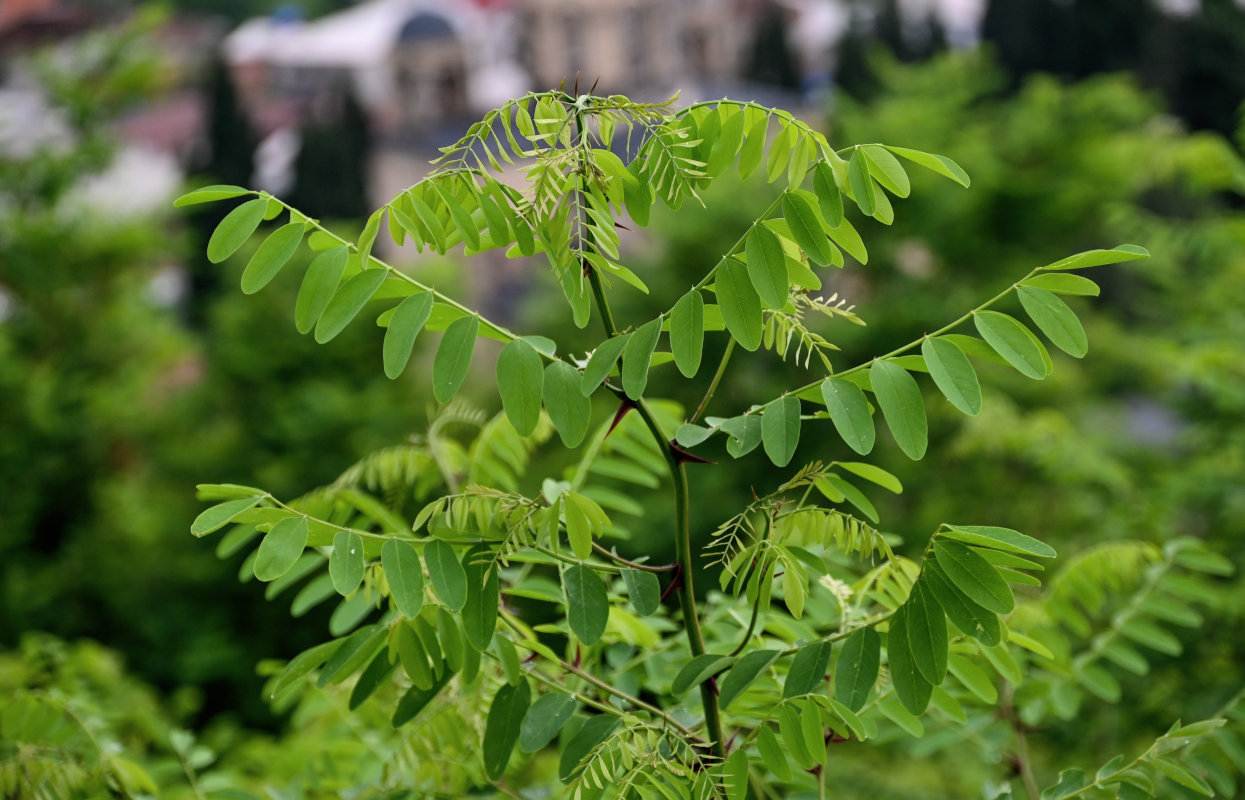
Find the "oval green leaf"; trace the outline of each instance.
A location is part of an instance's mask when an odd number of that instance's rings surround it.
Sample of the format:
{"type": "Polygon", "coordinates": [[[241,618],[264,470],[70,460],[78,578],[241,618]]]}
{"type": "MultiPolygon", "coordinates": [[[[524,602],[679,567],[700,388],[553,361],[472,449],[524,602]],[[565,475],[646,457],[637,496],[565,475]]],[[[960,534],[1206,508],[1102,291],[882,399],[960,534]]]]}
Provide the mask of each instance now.
{"type": "Polygon", "coordinates": [[[479,318],[473,315],[457,318],[447,327],[435,355],[432,374],[433,382],[433,393],[438,402],[447,403],[453,398],[467,374],[479,329],[479,318]]]}
{"type": "MultiPolygon", "coordinates": [[[[747,236],[745,244],[745,254],[747,273],[760,301],[770,308],[781,308],[787,304],[789,290],[788,276],[785,258],[781,244],[776,234],[763,225],[755,225],[747,236]]],[[[729,259],[722,268],[731,263],[729,259]]],[[[721,271],[717,280],[721,282],[721,271]]]]}
{"type": "Polygon", "coordinates": [[[779,397],[765,406],[761,414],[762,441],[766,454],[776,466],[784,467],[791,461],[799,441],[801,424],[800,412],[802,404],[796,396],[779,397]]]}
{"type": "Polygon", "coordinates": [[[816,164],[814,175],[814,189],[822,216],[827,226],[831,228],[837,228],[843,222],[844,214],[842,196],[837,184],[833,170],[828,163],[823,160],[816,164]]]}
{"type": "Polygon", "coordinates": [[[853,152],[848,165],[848,179],[852,194],[858,206],[865,215],[871,216],[875,213],[877,206],[873,181],[870,175],[867,160],[862,150],[858,147],[853,152]]]}
{"type": "Polygon", "coordinates": [[[292,567],[302,554],[308,539],[308,521],[302,517],[288,517],[277,522],[265,536],[259,546],[253,566],[253,573],[259,581],[272,581],[282,576],[292,567]]]}
{"type": "Polygon", "coordinates": [[[903,605],[891,618],[887,642],[888,662],[895,693],[905,708],[914,715],[920,715],[928,705],[932,692],[933,684],[924,677],[917,666],[911,649],[908,616],[909,606],[903,605]]]}
{"type": "Polygon", "coordinates": [[[945,156],[899,147],[885,146],[887,150],[930,170],[949,178],[967,188],[971,182],[966,172],[955,162],[945,156]]]}
{"type": "Polygon", "coordinates": [[[1002,632],[999,617],[994,613],[983,608],[956,589],[935,561],[931,560],[924,563],[922,580],[926,583],[928,590],[942,608],[945,614],[960,631],[990,646],[998,644],[1001,640],[1002,632]]]}
{"type": "Polygon", "coordinates": [[[314,335],[316,341],[323,344],[335,338],[358,313],[376,292],[387,277],[387,270],[380,269],[362,271],[349,279],[335,293],[317,322],[314,335]]]}
{"type": "Polygon", "coordinates": [[[567,568],[563,574],[562,579],[568,611],[568,619],[571,629],[584,645],[589,646],[599,640],[605,629],[609,614],[608,594],[604,583],[594,570],[586,566],[577,564],[567,568]]]}
{"type": "Polygon", "coordinates": [[[840,436],[854,451],[862,455],[868,454],[874,446],[876,434],[867,399],[862,389],[856,383],[836,378],[829,378],[821,383],[822,395],[834,425],[840,436]]]}
{"type": "Polygon", "coordinates": [[[928,426],[920,390],[914,378],[902,367],[889,361],[874,361],[869,370],[870,380],[880,408],[901,450],[911,459],[918,460],[924,456],[928,442],[928,426]]]}
{"type": "Polygon", "coordinates": [[[782,697],[786,699],[811,693],[822,687],[832,651],[832,644],[828,640],[820,639],[807,644],[796,653],[784,683],[782,697]]]}
{"type": "MultiPolygon", "coordinates": [[[[691,290],[678,300],[671,311],[669,329],[670,344],[676,366],[684,376],[690,378],[695,376],[699,368],[702,358],[704,331],[704,302],[699,290],[691,290]]],[[[737,116],[742,118],[742,113],[737,116]]]]}
{"type": "Polygon", "coordinates": [[[1084,328],[1073,310],[1055,294],[1045,289],[1028,286],[1020,286],[1017,291],[1021,304],[1032,320],[1054,345],[1075,358],[1081,358],[1088,352],[1088,341],[1084,328]]]}
{"type": "Polygon", "coordinates": [[[908,609],[907,630],[913,660],[923,677],[933,685],[939,685],[944,680],[947,668],[948,644],[946,617],[942,608],[926,587],[923,581],[916,581],[905,605],[908,609]]]}
{"type": "Polygon", "coordinates": [[[908,197],[910,193],[910,181],[906,172],[896,158],[887,150],[883,147],[878,145],[865,145],[860,148],[868,159],[870,172],[882,186],[897,196],[903,198],[908,197]]]}
{"type": "Polygon", "coordinates": [[[1057,554],[1053,548],[1041,541],[1011,529],[992,526],[974,526],[945,524],[949,531],[943,532],[942,536],[958,540],[972,545],[983,546],[1016,553],[1032,555],[1045,558],[1055,558],[1057,554]]]}
{"type": "Polygon", "coordinates": [[[255,294],[271,281],[294,254],[302,240],[306,226],[300,222],[291,222],[279,228],[268,236],[262,244],[258,247],[242,273],[241,280],[241,289],[244,294],[255,294]]]}
{"type": "Polygon", "coordinates": [[[547,365],[544,370],[542,392],[545,406],[564,445],[568,448],[577,447],[585,438],[591,419],[591,400],[581,392],[581,376],[572,365],[562,361],[556,361],[547,365]]]}
{"type": "Polygon", "coordinates": [[[624,391],[628,397],[634,400],[641,397],[646,387],[652,356],[660,335],[662,321],[660,317],[643,324],[631,334],[622,355],[621,377],[624,391]]]}
{"type": "Polygon", "coordinates": [[[1097,283],[1090,279],[1080,275],[1071,273],[1044,273],[1025,280],[1021,285],[1041,288],[1059,294],[1087,296],[1097,296],[1101,293],[1097,283]]]}
{"type": "Polygon", "coordinates": [[[980,413],[982,402],[981,388],[976,373],[964,352],[950,340],[940,337],[926,339],[922,344],[921,351],[930,374],[935,384],[953,406],[970,417],[980,413]]]}
{"type": "Polygon", "coordinates": [[[881,638],[873,628],[865,627],[852,632],[843,643],[835,670],[835,697],[855,713],[864,706],[879,674],[881,638]]]}
{"type": "Polygon", "coordinates": [[[634,569],[622,569],[622,576],[628,592],[628,596],[632,606],[639,616],[649,616],[655,613],[660,605],[660,584],[657,578],[652,572],[634,569]]]}
{"type": "Polygon", "coordinates": [[[438,596],[448,607],[455,611],[461,610],[466,602],[467,592],[467,576],[451,545],[439,539],[433,539],[425,545],[424,558],[432,585],[438,596]]]}
{"type": "Polygon", "coordinates": [[[1006,361],[1025,376],[1035,380],[1040,380],[1046,377],[1048,371],[1042,347],[1034,335],[1021,323],[1012,317],[999,312],[987,311],[978,311],[973,314],[975,325],[985,341],[1006,361]]]}
{"type": "Polygon", "coordinates": [[[488,556],[488,548],[473,547],[464,554],[462,564],[465,573],[467,587],[466,598],[461,614],[464,632],[468,643],[478,653],[487,649],[494,635],[500,604],[499,577],[497,565],[488,556]]]}
{"type": "Polygon", "coordinates": [[[383,346],[383,365],[386,376],[391,379],[396,379],[404,370],[409,360],[416,339],[431,315],[433,304],[433,295],[429,292],[420,292],[407,297],[396,307],[385,334],[383,346]]]}
{"type": "Polygon", "coordinates": [[[737,697],[741,694],[775,662],[782,654],[780,650],[752,650],[743,655],[729,670],[720,684],[719,697],[719,705],[723,710],[737,697]]]}
{"type": "Polygon", "coordinates": [[[630,338],[631,334],[627,333],[620,336],[613,337],[604,341],[595,349],[584,370],[580,385],[581,394],[586,397],[590,397],[609,375],[630,338]]]}
{"type": "Polygon", "coordinates": [[[1011,611],[1015,603],[1011,588],[994,567],[980,555],[960,543],[937,538],[934,545],[934,554],[940,568],[951,583],[971,600],[986,609],[1003,615],[1011,611]]]}
{"type": "Polygon", "coordinates": [[[519,739],[523,720],[529,709],[531,690],[527,680],[521,680],[516,684],[504,684],[495,696],[488,715],[482,745],[482,754],[486,775],[493,781],[499,780],[505,771],[514,748],[519,739]]]}
{"type": "Polygon", "coordinates": [[[1146,249],[1137,245],[1125,244],[1112,249],[1100,249],[1082,252],[1042,267],[1043,270],[1066,270],[1113,264],[1132,260],[1148,258],[1150,254],[1146,249]]]}
{"type": "Polygon", "coordinates": [[[580,704],[569,695],[554,691],[540,697],[529,708],[520,726],[519,747],[522,752],[533,753],[547,746],[557,735],[574,714],[580,704]]]}
{"type": "Polygon", "coordinates": [[[295,305],[295,325],[300,334],[305,334],[311,331],[335,294],[349,259],[349,249],[345,246],[338,246],[322,252],[312,261],[303,278],[295,305]]]}
{"type": "Polygon", "coordinates": [[[255,231],[264,218],[269,203],[266,198],[257,198],[241,204],[229,212],[214,230],[209,240],[206,250],[207,259],[213,263],[220,263],[236,252],[255,231]]]}
{"type": "Polygon", "coordinates": [[[352,594],[359,586],[363,578],[365,562],[362,539],[357,534],[347,531],[339,531],[334,536],[332,552],[329,559],[329,573],[334,589],[343,596],[352,594]]]}
{"type": "Polygon", "coordinates": [[[219,529],[230,523],[233,519],[256,505],[262,498],[258,496],[241,498],[214,505],[201,512],[191,524],[191,533],[197,537],[202,537],[219,529]]]}
{"type": "Polygon", "coordinates": [[[173,205],[178,208],[254,194],[253,191],[241,187],[230,185],[209,185],[188,192],[174,200],[173,205]]]}
{"type": "Polygon", "coordinates": [[[692,687],[700,684],[732,665],[735,661],[735,657],[713,654],[702,654],[691,659],[679,670],[672,682],[671,693],[676,696],[681,695],[692,687]]]}
{"type": "Polygon", "coordinates": [[[745,350],[755,351],[761,343],[763,326],[761,301],[751,281],[747,267],[735,259],[727,259],[718,269],[715,280],[715,289],[719,306],[726,326],[731,335],[745,350]]]}
{"type": "Polygon", "coordinates": [[[390,538],[384,542],[381,552],[381,562],[391,594],[400,613],[404,616],[410,618],[417,616],[423,605],[424,582],[422,565],[418,553],[410,543],[390,538]]]}
{"type": "Polygon", "coordinates": [[[822,266],[829,265],[833,259],[830,243],[825,233],[817,211],[805,196],[797,191],[789,191],[782,197],[782,214],[787,221],[793,237],[800,248],[807,253],[811,261],[822,266]]]}
{"type": "Polygon", "coordinates": [[[515,339],[502,348],[498,358],[496,371],[498,391],[504,411],[511,424],[522,437],[530,436],[535,430],[539,422],[541,412],[544,374],[540,354],[524,339],[515,339]]]}

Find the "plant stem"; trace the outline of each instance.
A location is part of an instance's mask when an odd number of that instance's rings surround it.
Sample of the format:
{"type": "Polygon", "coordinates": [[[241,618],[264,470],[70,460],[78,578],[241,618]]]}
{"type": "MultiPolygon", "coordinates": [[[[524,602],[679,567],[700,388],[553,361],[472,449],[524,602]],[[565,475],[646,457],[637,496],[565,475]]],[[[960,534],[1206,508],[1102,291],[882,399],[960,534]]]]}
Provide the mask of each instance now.
{"type": "Polygon", "coordinates": [[[597,542],[593,541],[592,545],[595,550],[604,556],[623,566],[634,569],[651,572],[666,572],[675,570],[678,564],[673,564],[656,566],[638,563],[619,556],[601,545],[597,542]]]}
{"type": "Polygon", "coordinates": [[[715,394],[727,367],[737,342],[732,336],[728,342],[713,378],[707,389],[705,394],[688,423],[695,423],[702,415],[715,394]]]}

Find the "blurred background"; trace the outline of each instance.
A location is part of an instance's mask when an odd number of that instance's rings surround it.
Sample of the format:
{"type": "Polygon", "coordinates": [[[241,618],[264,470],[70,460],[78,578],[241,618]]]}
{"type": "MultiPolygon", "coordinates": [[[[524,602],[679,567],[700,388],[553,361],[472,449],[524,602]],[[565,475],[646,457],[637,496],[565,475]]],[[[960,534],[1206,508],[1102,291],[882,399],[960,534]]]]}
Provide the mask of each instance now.
{"type": "MultiPolygon", "coordinates": [[[[197,482],[253,484],[290,498],[332,480],[362,455],[422,431],[433,400],[418,366],[394,383],[380,373],[380,330],[359,325],[322,347],[291,325],[296,269],[251,298],[235,289],[247,251],[221,266],[206,263],[203,246],[227,207],[175,213],[170,200],[192,186],[219,182],[266,189],[349,234],[371,210],[425,174],[427,161],[485,111],[515,95],[562,85],[649,100],[751,99],[788,108],[825,131],[836,146],[872,140],[950,155],[974,178],[971,190],[917,175],[912,199],[897,203],[895,225],[862,227],[872,258],[827,280],[868,324],[830,328],[844,365],[886,351],[954,318],[1036,266],[1080,250],[1136,242],[1155,258],[1097,271],[1104,295],[1075,300],[1092,344],[1084,363],[1056,355],[1055,375],[1040,384],[987,365],[985,411],[967,420],[931,398],[931,455],[914,465],[884,441],[874,456],[904,481],[905,493],[879,505],[887,528],[918,543],[943,520],[1005,525],[1041,537],[1069,556],[1112,541],[1198,537],[1238,565],[1245,547],[1245,5],[1228,0],[716,0],[179,0],[157,4],[111,0],[0,0],[0,695],[39,686],[76,700],[128,751],[144,755],[168,792],[191,791],[195,770],[299,771],[279,754],[298,732],[262,701],[256,665],[324,640],[327,612],[297,618],[237,576],[241,555],[221,558],[188,534],[197,482]]],[[[1043,763],[1082,765],[1214,710],[1242,684],[1245,590],[1228,577],[1203,599],[1206,625],[1182,633],[1180,653],[1157,657],[1149,676],[1124,683],[1123,703],[1100,706],[1044,738],[1043,763]]],[[[711,192],[709,208],[663,217],[629,251],[654,293],[622,300],[622,316],[656,313],[662,298],[693,282],[771,197],[736,182],[711,192]]],[[[473,298],[486,313],[526,332],[572,340],[556,291],[539,268],[488,256],[461,264],[392,250],[385,255],[473,298]]],[[[804,373],[794,362],[729,372],[720,397],[723,411],[767,397],[804,373]]],[[[773,481],[757,458],[706,474],[694,491],[743,499],[773,481]]],[[[473,401],[494,412],[487,359],[478,358],[473,401]]],[[[841,444],[805,440],[796,459],[847,457],[841,444]]],[[[661,557],[663,536],[619,544],[661,557]]],[[[650,394],[682,396],[657,373],[650,394]]],[[[706,535],[718,522],[706,508],[696,525],[706,535]]]]}

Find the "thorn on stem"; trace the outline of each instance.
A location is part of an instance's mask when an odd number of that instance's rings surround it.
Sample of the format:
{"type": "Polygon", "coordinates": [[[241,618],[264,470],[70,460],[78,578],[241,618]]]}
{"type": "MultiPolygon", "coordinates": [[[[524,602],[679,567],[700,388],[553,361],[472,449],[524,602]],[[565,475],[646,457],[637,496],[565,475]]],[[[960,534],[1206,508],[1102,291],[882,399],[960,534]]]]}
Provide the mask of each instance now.
{"type": "Polygon", "coordinates": [[[716,464],[716,462],[698,455],[694,454],[678,445],[675,441],[671,440],[668,445],[672,456],[677,463],[691,463],[716,464]]]}
{"type": "Polygon", "coordinates": [[[605,435],[607,437],[612,433],[629,411],[636,407],[636,403],[624,394],[620,396],[620,406],[615,415],[605,435]]]}

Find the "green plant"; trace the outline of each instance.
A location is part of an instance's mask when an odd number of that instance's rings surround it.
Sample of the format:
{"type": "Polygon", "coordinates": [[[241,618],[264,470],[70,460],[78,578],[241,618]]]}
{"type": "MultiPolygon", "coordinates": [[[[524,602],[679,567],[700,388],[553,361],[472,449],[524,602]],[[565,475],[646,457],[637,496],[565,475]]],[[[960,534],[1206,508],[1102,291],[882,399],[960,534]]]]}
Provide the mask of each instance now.
{"type": "MultiPolygon", "coordinates": [[[[460,796],[492,786],[511,797],[527,784],[563,782],[568,797],[779,797],[795,791],[825,796],[835,774],[830,749],[909,735],[944,746],[960,727],[981,735],[982,763],[967,770],[977,792],[1007,795],[1009,768],[985,756],[1007,753],[1028,795],[1038,797],[1038,779],[1026,754],[1029,725],[1044,713],[1075,714],[1079,685],[1108,700],[1114,693],[1095,661],[1145,660],[1114,633],[1162,650],[1166,623],[1193,622],[1181,600],[1161,596],[1162,576],[1133,587],[1151,561],[1191,573],[1167,580],[1188,592],[1228,566],[1191,540],[1129,561],[1085,560],[1044,595],[1032,589],[1053,548],[1005,527],[942,523],[908,558],[894,552],[903,539],[883,530],[863,484],[902,492],[892,474],[847,454],[869,455],[877,439],[875,409],[902,453],[920,460],[929,442],[924,404],[914,373],[926,374],[954,408],[975,416],[983,400],[972,358],[1002,363],[1035,380],[1050,374],[1053,359],[1028,325],[994,307],[1014,298],[1050,342],[1076,358],[1086,353],[1085,331],[1061,295],[1096,295],[1098,285],[1073,270],[1146,257],[1136,245],[1084,252],[1034,270],[967,314],[901,347],[853,366],[836,367],[830,324],[858,320],[852,309],[814,296],[824,280],[812,267],[841,267],[868,254],[844,202],[887,225],[912,186],[900,158],[968,186],[967,174],[945,157],[884,144],[831,149],[824,136],[788,114],[751,103],[641,104],[622,98],[548,92],[525,96],[491,112],[446,152],[432,174],[374,213],[355,244],[270,196],[227,185],[203,188],[180,198],[179,205],[244,198],[218,226],[206,250],[213,262],[227,259],[266,221],[289,216],[255,251],[241,277],[243,292],[256,293],[272,280],[305,240],[314,252],[294,310],[297,329],[328,342],[374,301],[384,301],[383,371],[398,378],[424,329],[443,332],[431,368],[432,394],[443,406],[422,438],[367,458],[331,485],[291,501],[250,486],[201,485],[208,507],[191,526],[198,537],[229,527],[219,550],[227,555],[253,546],[243,571],[269,583],[270,597],[297,586],[293,615],[337,597],[328,641],[294,657],[267,687],[278,703],[291,703],[308,684],[349,686],[349,708],[391,706],[394,733],[368,735],[393,744],[356,790],[460,796]],[[758,171],[788,185],[684,295],[661,300],[662,313],[620,325],[609,298],[646,282],[621,263],[622,230],[646,225],[654,201],[676,208],[736,168],[742,177],[758,171]],[[396,242],[444,253],[461,242],[467,254],[503,247],[516,257],[543,254],[580,330],[597,317],[604,334],[569,343],[519,335],[370,254],[383,225],[396,242]],[[760,449],[779,470],[793,464],[803,434],[821,434],[816,457],[754,492],[754,500],[722,521],[698,554],[688,469],[706,469],[716,434],[732,459],[760,449]],[[703,416],[739,349],[795,357],[814,372],[808,381],[723,417],[703,416]],[[674,502],[667,520],[678,558],[668,565],[606,547],[665,490],[674,502]],[[502,413],[493,418],[456,400],[480,337],[500,341],[497,374],[502,413]],[[694,412],[647,396],[651,371],[655,380],[685,379],[705,387],[694,412]],[[555,433],[575,459],[564,472],[533,476],[531,454],[555,433]],[[1139,603],[1081,652],[1082,643],[1119,595],[1136,590],[1139,603]],[[706,334],[727,341],[712,377],[700,377],[706,334]],[[522,164],[524,191],[501,182],[502,164],[522,164]],[[696,592],[707,565],[717,570],[718,591],[696,592]],[[613,413],[594,427],[596,406],[613,413]]],[[[1068,771],[1042,797],[1153,796],[1162,777],[1202,791],[1205,780],[1172,754],[1220,731],[1225,715],[1174,729],[1135,762],[1112,761],[1092,780],[1068,771]]]]}

